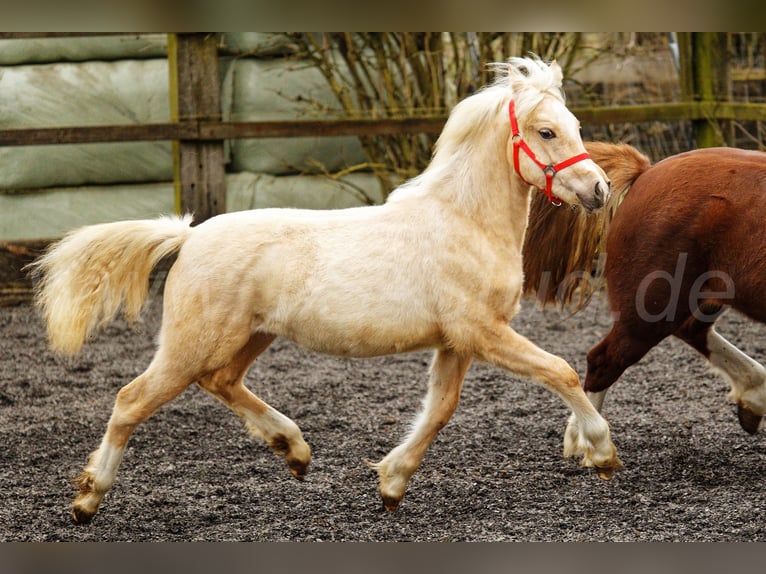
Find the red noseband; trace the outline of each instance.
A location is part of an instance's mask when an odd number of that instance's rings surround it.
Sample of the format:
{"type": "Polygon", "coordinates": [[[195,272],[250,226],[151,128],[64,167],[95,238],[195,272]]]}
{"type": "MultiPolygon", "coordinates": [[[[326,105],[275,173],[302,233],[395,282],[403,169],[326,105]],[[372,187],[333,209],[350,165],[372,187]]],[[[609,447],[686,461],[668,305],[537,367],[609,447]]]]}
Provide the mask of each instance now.
{"type": "Polygon", "coordinates": [[[509,104],[509,114],[512,133],[514,167],[516,172],[523,181],[531,186],[533,185],[524,178],[520,171],[519,158],[519,150],[522,149],[533,162],[541,168],[545,175],[546,179],[546,184],[545,188],[538,188],[541,192],[545,194],[551,203],[557,206],[561,205],[562,201],[552,193],[552,185],[553,179],[557,172],[578,162],[590,158],[589,153],[583,153],[572,157],[556,164],[544,164],[537,159],[534,153],[522,138],[519,130],[518,123],[515,113],[515,103],[512,99],[509,104]]]}

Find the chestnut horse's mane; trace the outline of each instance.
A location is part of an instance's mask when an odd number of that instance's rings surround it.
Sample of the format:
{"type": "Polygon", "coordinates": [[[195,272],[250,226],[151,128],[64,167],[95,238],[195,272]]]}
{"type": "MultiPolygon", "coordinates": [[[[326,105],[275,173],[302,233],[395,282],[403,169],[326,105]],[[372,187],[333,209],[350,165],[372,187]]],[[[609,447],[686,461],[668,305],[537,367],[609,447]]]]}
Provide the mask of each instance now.
{"type": "Polygon", "coordinates": [[[523,251],[524,293],[528,295],[534,294],[543,305],[550,303],[574,306],[575,311],[585,307],[593,294],[603,287],[603,264],[605,260],[605,237],[613,214],[635,180],[652,166],[650,160],[635,148],[627,144],[611,144],[599,142],[585,142],[585,146],[594,161],[604,169],[611,182],[611,195],[604,208],[592,215],[577,207],[553,207],[543,194],[536,194],[532,201],[523,251]]]}

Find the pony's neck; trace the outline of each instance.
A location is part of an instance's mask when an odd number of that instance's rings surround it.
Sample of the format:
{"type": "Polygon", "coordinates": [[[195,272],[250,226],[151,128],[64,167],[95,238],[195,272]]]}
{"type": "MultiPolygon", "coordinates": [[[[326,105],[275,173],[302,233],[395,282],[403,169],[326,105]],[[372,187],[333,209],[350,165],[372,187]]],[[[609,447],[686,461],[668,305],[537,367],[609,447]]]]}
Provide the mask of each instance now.
{"type": "Polygon", "coordinates": [[[484,134],[444,154],[439,150],[423,175],[427,178],[428,195],[440,199],[464,216],[479,222],[484,230],[500,237],[509,248],[521,251],[526,227],[531,195],[529,186],[520,179],[511,166],[507,152],[511,129],[505,122],[497,121],[486,130],[484,134]]]}

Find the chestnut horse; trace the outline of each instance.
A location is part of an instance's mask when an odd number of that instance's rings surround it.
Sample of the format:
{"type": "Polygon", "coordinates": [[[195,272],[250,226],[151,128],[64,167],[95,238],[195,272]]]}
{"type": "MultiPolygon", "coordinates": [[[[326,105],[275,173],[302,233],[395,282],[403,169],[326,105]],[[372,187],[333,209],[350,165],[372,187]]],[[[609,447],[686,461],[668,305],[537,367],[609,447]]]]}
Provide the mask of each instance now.
{"type": "Polygon", "coordinates": [[[421,175],[399,187],[383,205],[328,211],[269,209],[227,213],[190,228],[189,217],[99,224],[72,232],[33,265],[40,277],[37,301],[43,311],[53,349],[66,353],[77,353],[86,338],[123,308],[130,319],[138,315],[147,293],[149,273],[161,257],[178,253],[165,282],[163,316],[158,348],[147,370],[119,391],[105,435],[83,471],[72,510],[77,523],[90,521],[113,482],[127,442],[136,426],[194,382],[222,401],[243,418],[250,432],[283,457],[295,478],[305,477],[311,453],[296,423],[261,400],[242,384],[249,365],[279,335],[315,351],[347,356],[366,357],[431,348],[435,350],[424,407],[403,442],[372,467],[378,471],[380,495],[387,510],[395,510],[434,436],[448,423],[457,405],[465,373],[475,357],[544,384],[561,397],[573,412],[573,424],[564,438],[564,455],[582,455],[582,465],[596,468],[606,478],[621,466],[606,423],[584,394],[577,373],[563,360],[540,349],[508,325],[518,310],[523,283],[521,253],[533,185],[562,200],[591,210],[601,206],[609,190],[604,173],[585,153],[576,118],[566,108],[561,89],[562,71],[555,62],[549,65],[536,58],[516,58],[494,66],[499,73],[496,81],[455,106],[438,140],[431,163],[421,175]]]}
{"type": "Polygon", "coordinates": [[[714,322],[730,307],[756,321],[766,321],[766,153],[729,148],[706,148],[671,156],[653,165],[633,146],[590,143],[585,144],[593,159],[604,168],[611,180],[613,193],[607,209],[592,217],[574,211],[552,210],[548,205],[534,201],[525,251],[526,293],[536,292],[540,301],[583,304],[596,287],[583,279],[605,278],[613,322],[610,332],[588,354],[584,390],[600,412],[608,388],[632,365],[671,334],[700,352],[731,384],[729,399],[736,403],[741,428],[754,435],[766,410],[766,370],[715,331],[714,322]],[[572,239],[567,250],[547,241],[566,232],[572,239]],[[551,245],[551,250],[533,259],[526,256],[540,244],[551,245]],[[601,268],[597,254],[602,248],[605,234],[606,262],[601,268]]]}

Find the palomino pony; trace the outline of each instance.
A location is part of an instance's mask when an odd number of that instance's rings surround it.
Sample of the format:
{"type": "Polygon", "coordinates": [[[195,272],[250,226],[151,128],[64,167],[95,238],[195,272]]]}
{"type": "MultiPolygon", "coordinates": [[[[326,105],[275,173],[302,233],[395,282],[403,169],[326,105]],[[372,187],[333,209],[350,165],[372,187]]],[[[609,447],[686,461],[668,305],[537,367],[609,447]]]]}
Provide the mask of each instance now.
{"type": "Polygon", "coordinates": [[[674,155],[652,166],[647,158],[631,146],[587,142],[586,148],[611,178],[613,193],[609,207],[593,217],[570,210],[554,210],[535,200],[525,250],[567,231],[573,239],[567,249],[560,243],[526,266],[526,292],[535,292],[542,301],[572,302],[578,288],[588,288],[566,273],[579,268],[578,278],[601,275],[605,278],[613,320],[611,331],[587,354],[587,372],[583,387],[600,412],[608,388],[630,367],[667,336],[674,335],[701,353],[731,384],[730,400],[736,403],[741,428],[754,435],[766,410],[766,370],[716,332],[714,322],[730,306],[756,321],[766,322],[766,153],[729,148],[707,148],[674,155]],[[606,262],[602,269],[595,269],[594,262],[605,232],[606,262]]]}
{"type": "Polygon", "coordinates": [[[165,284],[163,318],[156,353],[147,370],[119,391],[105,435],[79,478],[79,494],[72,505],[75,522],[89,522],[112,484],[127,441],[136,426],[194,382],[222,401],[243,418],[250,432],[283,457],[296,479],[305,477],[311,452],[297,424],[252,394],[242,383],[249,365],[277,337],[285,337],[311,350],[348,357],[369,357],[428,348],[435,349],[426,399],[408,437],[373,467],[379,474],[379,492],[387,510],[396,509],[430,442],[448,422],[457,405],[465,373],[474,357],[541,382],[559,395],[572,410],[575,424],[564,440],[564,455],[582,455],[582,463],[608,478],[620,465],[607,423],[586,398],[577,375],[565,361],[542,350],[510,328],[509,322],[517,311],[522,290],[522,245],[533,184],[562,200],[591,210],[601,207],[609,188],[603,171],[585,154],[576,118],[564,107],[561,67],[533,58],[515,58],[495,66],[499,74],[495,82],[455,106],[437,143],[432,161],[422,174],[398,188],[384,205],[329,211],[270,209],[227,213],[190,228],[190,217],[99,224],[73,231],[33,265],[39,275],[38,302],[46,319],[52,349],[76,354],[86,338],[123,307],[128,318],[136,318],[147,294],[149,273],[162,257],[178,252],[165,284]]]}

